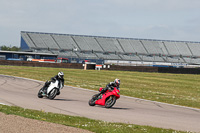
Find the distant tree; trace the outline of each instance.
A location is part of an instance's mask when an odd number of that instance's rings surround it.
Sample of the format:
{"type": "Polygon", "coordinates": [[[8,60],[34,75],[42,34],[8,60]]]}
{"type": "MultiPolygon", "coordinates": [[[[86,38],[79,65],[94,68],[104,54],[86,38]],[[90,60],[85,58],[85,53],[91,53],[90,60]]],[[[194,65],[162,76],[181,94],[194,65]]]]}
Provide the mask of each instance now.
{"type": "Polygon", "coordinates": [[[13,46],[10,51],[19,51],[21,49],[19,47],[13,46]]]}
{"type": "Polygon", "coordinates": [[[8,47],[4,45],[3,47],[2,45],[0,49],[3,51],[19,51],[20,49],[20,48],[16,46],[10,47],[8,47]]]}
{"type": "Polygon", "coordinates": [[[5,46],[1,46],[1,50],[8,51],[8,47],[4,45],[5,46]]]}

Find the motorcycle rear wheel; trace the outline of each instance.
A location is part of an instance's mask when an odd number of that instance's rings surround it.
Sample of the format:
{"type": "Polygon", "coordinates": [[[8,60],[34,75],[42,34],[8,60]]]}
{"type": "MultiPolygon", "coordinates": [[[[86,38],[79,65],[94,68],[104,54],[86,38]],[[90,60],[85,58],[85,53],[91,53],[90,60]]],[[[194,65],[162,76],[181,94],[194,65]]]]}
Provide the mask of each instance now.
{"type": "Polygon", "coordinates": [[[116,96],[111,96],[107,98],[105,104],[105,108],[110,108],[115,104],[116,100],[116,96]]]}
{"type": "Polygon", "coordinates": [[[58,90],[55,88],[53,89],[49,92],[48,98],[51,100],[53,100],[56,96],[58,90]]]}

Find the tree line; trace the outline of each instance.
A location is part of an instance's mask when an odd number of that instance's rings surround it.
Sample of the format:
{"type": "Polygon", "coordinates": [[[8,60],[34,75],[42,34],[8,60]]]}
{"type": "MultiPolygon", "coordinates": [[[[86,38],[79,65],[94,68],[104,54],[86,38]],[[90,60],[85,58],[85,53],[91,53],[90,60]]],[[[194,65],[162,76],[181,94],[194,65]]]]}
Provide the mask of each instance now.
{"type": "Polygon", "coordinates": [[[21,49],[19,47],[15,46],[10,47],[3,45],[5,46],[1,46],[0,49],[0,50],[5,51],[19,51],[21,49]]]}

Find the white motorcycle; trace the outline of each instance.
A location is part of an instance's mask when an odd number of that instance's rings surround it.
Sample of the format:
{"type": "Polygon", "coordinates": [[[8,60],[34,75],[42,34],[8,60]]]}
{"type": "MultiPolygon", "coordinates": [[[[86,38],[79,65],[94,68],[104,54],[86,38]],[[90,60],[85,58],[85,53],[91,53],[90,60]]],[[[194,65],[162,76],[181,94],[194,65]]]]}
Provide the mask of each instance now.
{"type": "MultiPolygon", "coordinates": [[[[41,98],[46,97],[52,100],[53,99],[57,96],[55,95],[59,95],[60,93],[60,91],[63,87],[62,83],[60,81],[60,85],[59,86],[59,82],[57,79],[55,82],[51,82],[47,89],[46,88],[46,93],[44,93],[44,89],[42,87],[39,91],[38,94],[38,98],[41,98]]],[[[45,84],[48,82],[47,80],[45,84]]]]}

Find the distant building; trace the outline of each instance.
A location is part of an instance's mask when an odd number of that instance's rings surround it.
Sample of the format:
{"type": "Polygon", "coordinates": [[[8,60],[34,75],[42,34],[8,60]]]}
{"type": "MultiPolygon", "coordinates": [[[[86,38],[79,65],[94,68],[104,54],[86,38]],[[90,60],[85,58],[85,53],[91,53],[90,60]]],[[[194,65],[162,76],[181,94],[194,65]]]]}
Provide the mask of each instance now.
{"type": "Polygon", "coordinates": [[[30,52],[26,52],[10,51],[0,51],[0,59],[3,60],[9,60],[7,59],[12,60],[12,59],[15,60],[22,60],[26,61],[28,58],[41,59],[55,59],[57,58],[57,54],[43,53],[30,52]]]}

